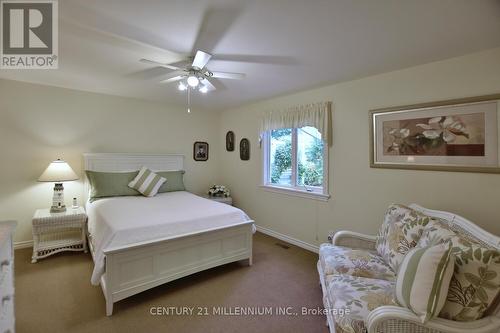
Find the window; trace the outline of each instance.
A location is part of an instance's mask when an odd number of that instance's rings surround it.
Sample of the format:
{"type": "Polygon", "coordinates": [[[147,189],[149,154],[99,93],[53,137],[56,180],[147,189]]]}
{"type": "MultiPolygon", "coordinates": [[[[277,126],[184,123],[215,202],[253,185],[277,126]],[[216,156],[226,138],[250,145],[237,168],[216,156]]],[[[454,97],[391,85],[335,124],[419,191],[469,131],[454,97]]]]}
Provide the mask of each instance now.
{"type": "Polygon", "coordinates": [[[264,137],[264,187],[280,191],[286,191],[297,194],[301,196],[328,198],[327,183],[327,148],[321,138],[321,134],[316,128],[307,126],[308,127],[280,129],[269,131],[264,137]]]}

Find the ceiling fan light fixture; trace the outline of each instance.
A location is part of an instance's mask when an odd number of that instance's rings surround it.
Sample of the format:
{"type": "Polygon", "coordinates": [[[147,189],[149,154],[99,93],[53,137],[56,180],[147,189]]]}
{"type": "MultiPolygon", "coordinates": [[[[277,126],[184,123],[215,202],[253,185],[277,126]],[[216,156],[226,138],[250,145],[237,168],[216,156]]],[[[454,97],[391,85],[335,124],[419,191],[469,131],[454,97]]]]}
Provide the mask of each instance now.
{"type": "Polygon", "coordinates": [[[193,88],[198,86],[199,82],[199,80],[196,76],[192,75],[191,75],[187,78],[187,82],[189,86],[193,87],[193,88]]]}
{"type": "Polygon", "coordinates": [[[204,94],[208,92],[208,88],[207,86],[203,86],[202,87],[201,86],[199,90],[201,93],[205,93],[204,94]]]}
{"type": "Polygon", "coordinates": [[[178,89],[181,91],[183,91],[187,89],[187,86],[182,82],[180,82],[178,86],[178,89]]]}

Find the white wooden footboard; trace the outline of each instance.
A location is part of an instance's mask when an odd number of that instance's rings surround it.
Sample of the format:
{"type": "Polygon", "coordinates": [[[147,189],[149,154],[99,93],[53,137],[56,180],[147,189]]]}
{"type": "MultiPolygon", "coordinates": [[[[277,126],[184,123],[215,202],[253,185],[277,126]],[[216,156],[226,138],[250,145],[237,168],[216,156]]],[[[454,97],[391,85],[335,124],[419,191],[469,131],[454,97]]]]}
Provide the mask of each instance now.
{"type": "Polygon", "coordinates": [[[169,239],[156,240],[153,242],[141,243],[126,247],[106,249],[104,252],[106,257],[106,264],[105,273],[101,279],[101,284],[106,300],[106,316],[112,315],[113,303],[151,288],[188,275],[231,262],[243,260],[248,260],[248,264],[252,265],[252,252],[253,220],[241,224],[220,229],[216,229],[169,239]]]}

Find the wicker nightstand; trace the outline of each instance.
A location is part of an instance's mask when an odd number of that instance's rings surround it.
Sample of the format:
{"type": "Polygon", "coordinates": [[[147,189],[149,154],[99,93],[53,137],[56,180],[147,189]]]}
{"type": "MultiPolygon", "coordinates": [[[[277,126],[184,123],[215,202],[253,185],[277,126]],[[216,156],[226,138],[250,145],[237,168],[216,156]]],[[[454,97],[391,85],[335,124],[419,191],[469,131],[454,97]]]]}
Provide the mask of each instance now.
{"type": "Polygon", "coordinates": [[[223,203],[230,205],[233,205],[233,202],[231,197],[227,197],[211,196],[208,195],[204,197],[207,198],[207,199],[223,203]]]}
{"type": "Polygon", "coordinates": [[[40,209],[35,212],[32,223],[33,239],[33,250],[32,263],[36,263],[38,259],[44,258],[56,253],[64,251],[83,251],[87,254],[86,227],[87,216],[83,208],[80,207],[76,209],[69,209],[65,212],[59,213],[50,213],[50,209],[40,209]]]}

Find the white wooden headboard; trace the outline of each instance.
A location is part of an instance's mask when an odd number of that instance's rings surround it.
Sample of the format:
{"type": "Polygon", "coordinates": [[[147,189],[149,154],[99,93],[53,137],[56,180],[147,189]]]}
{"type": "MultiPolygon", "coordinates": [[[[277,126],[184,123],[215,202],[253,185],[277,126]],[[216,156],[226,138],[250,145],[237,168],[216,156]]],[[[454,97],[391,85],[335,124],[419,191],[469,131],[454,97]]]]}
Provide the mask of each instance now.
{"type": "MultiPolygon", "coordinates": [[[[184,155],[178,154],[140,154],[118,153],[84,153],[84,170],[103,172],[126,172],[137,171],[143,166],[144,166],[154,171],[163,171],[184,170],[184,155]]],[[[88,195],[90,188],[86,175],[84,175],[84,195],[88,195]]]]}

